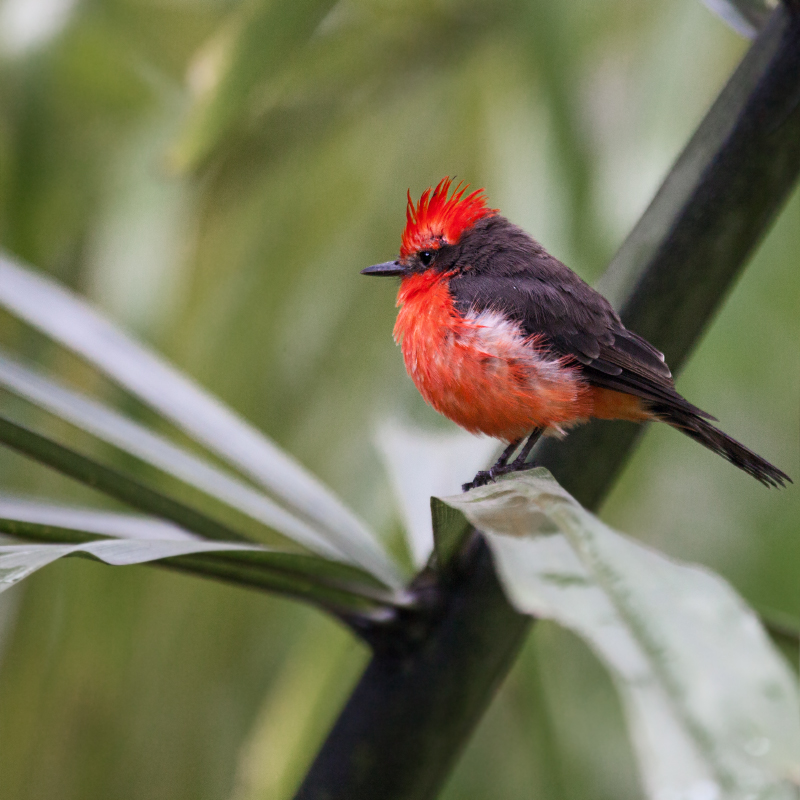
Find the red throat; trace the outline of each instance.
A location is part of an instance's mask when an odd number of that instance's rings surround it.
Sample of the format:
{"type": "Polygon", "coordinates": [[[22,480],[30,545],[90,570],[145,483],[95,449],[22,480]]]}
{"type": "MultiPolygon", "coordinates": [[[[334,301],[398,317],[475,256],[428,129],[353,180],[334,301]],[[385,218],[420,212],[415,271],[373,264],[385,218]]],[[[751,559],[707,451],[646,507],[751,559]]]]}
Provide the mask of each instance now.
{"type": "Polygon", "coordinates": [[[495,215],[498,210],[488,208],[483,190],[478,190],[464,196],[468,186],[458,185],[452,195],[447,198],[453,181],[447,176],[433,189],[429,188],[422,195],[415,207],[409,192],[406,212],[407,222],[403,233],[400,252],[401,258],[427,248],[436,248],[443,243],[452,244],[457,242],[462,233],[482,218],[495,215]]]}

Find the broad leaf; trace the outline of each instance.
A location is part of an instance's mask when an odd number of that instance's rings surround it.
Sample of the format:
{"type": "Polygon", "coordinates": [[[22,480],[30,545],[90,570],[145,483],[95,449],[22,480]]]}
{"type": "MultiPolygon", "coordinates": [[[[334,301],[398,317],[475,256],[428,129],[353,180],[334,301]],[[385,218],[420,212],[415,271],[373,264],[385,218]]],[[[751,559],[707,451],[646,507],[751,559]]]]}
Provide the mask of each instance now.
{"type": "Polygon", "coordinates": [[[336,548],[389,585],[399,587],[402,583],[396,568],[376,539],[358,518],[315,478],[271,441],[163,359],[125,334],[76,295],[43,276],[0,256],[0,305],[80,355],[209,449],[257,482],[295,513],[325,532],[325,536],[336,548]]]}
{"type": "Polygon", "coordinates": [[[651,798],[796,799],[800,776],[800,701],[796,679],[772,645],[755,615],[724,580],[700,567],[679,564],[608,528],[563,490],[546,470],[540,469],[444,500],[485,533],[510,601],[523,613],[553,619],[575,631],[591,646],[610,671],[620,691],[648,793],[651,798]]]}

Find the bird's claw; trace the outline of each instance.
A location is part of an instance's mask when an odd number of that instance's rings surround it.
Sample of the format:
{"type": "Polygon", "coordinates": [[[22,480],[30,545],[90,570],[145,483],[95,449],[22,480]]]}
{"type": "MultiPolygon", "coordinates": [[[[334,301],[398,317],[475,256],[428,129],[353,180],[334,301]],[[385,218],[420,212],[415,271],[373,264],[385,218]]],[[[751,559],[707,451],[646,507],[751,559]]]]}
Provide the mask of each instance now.
{"type": "Polygon", "coordinates": [[[462,491],[466,492],[474,488],[484,486],[494,481],[499,477],[513,472],[522,471],[533,469],[536,465],[530,462],[525,462],[519,463],[515,461],[510,464],[495,466],[488,470],[480,471],[477,473],[472,481],[462,485],[462,491]]]}
{"type": "Polygon", "coordinates": [[[479,471],[471,482],[464,483],[462,486],[462,491],[466,492],[470,490],[487,484],[495,480],[495,476],[492,470],[487,470],[483,471],[479,471]]]}

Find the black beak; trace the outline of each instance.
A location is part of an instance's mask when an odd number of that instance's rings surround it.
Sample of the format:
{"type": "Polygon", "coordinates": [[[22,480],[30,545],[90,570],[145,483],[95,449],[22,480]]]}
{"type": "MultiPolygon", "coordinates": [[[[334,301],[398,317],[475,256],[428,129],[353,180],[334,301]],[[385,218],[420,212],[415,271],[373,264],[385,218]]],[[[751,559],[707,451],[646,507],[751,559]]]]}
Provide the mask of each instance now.
{"type": "Polygon", "coordinates": [[[361,274],[366,275],[383,276],[387,277],[392,276],[403,276],[407,274],[407,270],[397,261],[392,261],[371,266],[361,270],[361,274]]]}

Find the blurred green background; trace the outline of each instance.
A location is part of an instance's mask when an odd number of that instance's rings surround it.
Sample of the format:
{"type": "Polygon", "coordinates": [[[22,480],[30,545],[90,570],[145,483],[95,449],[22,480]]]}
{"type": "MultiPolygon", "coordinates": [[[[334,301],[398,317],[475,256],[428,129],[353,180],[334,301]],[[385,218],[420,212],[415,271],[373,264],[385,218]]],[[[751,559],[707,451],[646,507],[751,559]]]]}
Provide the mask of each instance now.
{"type": "MultiPolygon", "coordinates": [[[[360,277],[359,269],[397,254],[408,187],[414,196],[446,174],[486,188],[490,201],[591,282],[598,277],[749,44],[695,0],[440,0],[269,2],[258,0],[0,0],[0,241],[5,249],[86,294],[115,319],[161,351],[298,457],[399,549],[397,514],[372,441],[375,424],[391,415],[436,429],[449,429],[417,396],[391,340],[395,289],[360,277]]],[[[151,568],[114,569],[73,559],[48,568],[0,598],[0,798],[269,800],[289,797],[368,656],[363,646],[320,613],[284,600],[151,568]]],[[[453,774],[445,798],[617,800],[642,796],[612,684],[582,643],[547,622],[536,626],[521,657],[453,774]]],[[[602,512],[607,522],[673,555],[719,570],[755,607],[800,617],[797,571],[800,560],[800,491],[770,491],[665,426],[649,431],[602,512]]],[[[677,383],[683,394],[718,417],[725,430],[800,478],[800,196],[796,192],[677,383]]],[[[67,380],[157,425],[148,413],[74,359],[1,314],[0,344],[37,360],[67,380]]],[[[6,451],[0,453],[1,488],[106,505],[106,500],[6,451]]],[[[3,409],[109,460],[116,456],[2,394],[3,409]]]]}

